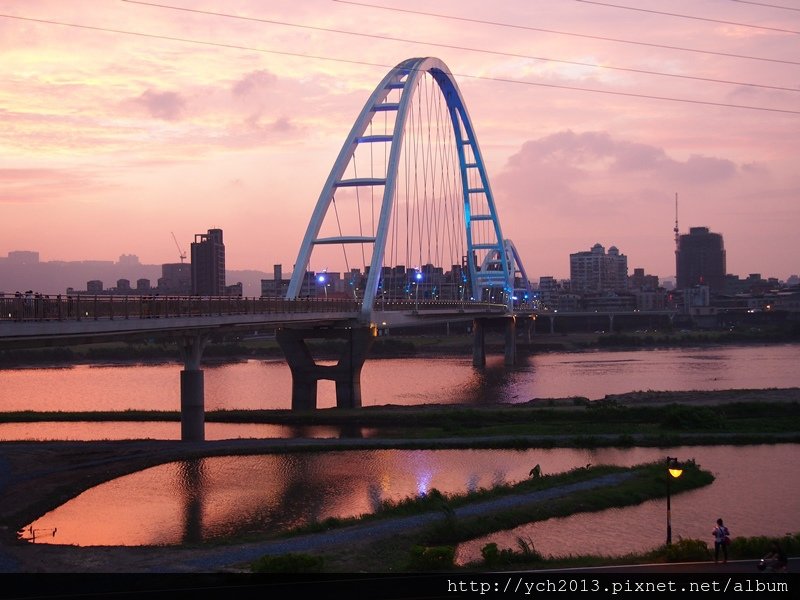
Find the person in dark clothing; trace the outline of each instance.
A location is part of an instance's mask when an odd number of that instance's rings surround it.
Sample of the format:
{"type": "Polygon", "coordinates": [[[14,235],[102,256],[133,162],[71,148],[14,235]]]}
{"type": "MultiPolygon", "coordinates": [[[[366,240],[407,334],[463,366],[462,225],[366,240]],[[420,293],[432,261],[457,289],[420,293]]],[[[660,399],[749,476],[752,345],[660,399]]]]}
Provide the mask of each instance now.
{"type": "Polygon", "coordinates": [[[714,537],[715,559],[715,563],[719,561],[720,550],[722,550],[723,558],[723,563],[727,563],[728,557],[728,545],[730,542],[730,533],[728,529],[724,524],[722,518],[717,518],[716,525],[712,533],[714,537]]]}

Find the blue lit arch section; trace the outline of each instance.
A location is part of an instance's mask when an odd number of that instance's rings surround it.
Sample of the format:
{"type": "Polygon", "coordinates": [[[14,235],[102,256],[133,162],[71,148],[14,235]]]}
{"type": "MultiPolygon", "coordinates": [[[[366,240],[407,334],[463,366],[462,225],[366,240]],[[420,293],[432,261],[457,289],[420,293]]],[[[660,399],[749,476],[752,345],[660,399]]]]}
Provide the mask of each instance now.
{"type": "Polygon", "coordinates": [[[361,307],[362,320],[370,320],[379,285],[397,185],[398,169],[412,97],[422,78],[428,75],[436,82],[438,89],[445,101],[455,139],[458,168],[460,172],[466,254],[464,267],[469,273],[472,299],[477,301],[499,296],[510,306],[513,293],[513,274],[510,270],[499,220],[484,163],[473,127],[460,91],[447,66],[437,58],[408,58],[389,71],[372,93],[354,123],[325,182],[310,220],[295,263],[286,297],[293,300],[299,297],[313,251],[319,246],[335,244],[361,246],[372,245],[371,259],[361,307]],[[330,210],[337,191],[348,188],[362,190],[382,189],[379,215],[376,228],[367,235],[360,231],[320,237],[320,229],[330,210]],[[359,146],[388,145],[385,176],[344,176],[359,146]],[[391,134],[374,135],[371,126],[374,118],[394,114],[394,125],[391,134]]]}
{"type": "MultiPolygon", "coordinates": [[[[515,304],[521,304],[530,303],[533,299],[533,291],[523,263],[517,249],[512,240],[506,238],[504,245],[506,264],[509,270],[509,285],[512,286],[515,304]]],[[[482,265],[482,270],[488,271],[499,267],[495,266],[502,264],[497,252],[495,251],[487,254],[482,265]]]]}

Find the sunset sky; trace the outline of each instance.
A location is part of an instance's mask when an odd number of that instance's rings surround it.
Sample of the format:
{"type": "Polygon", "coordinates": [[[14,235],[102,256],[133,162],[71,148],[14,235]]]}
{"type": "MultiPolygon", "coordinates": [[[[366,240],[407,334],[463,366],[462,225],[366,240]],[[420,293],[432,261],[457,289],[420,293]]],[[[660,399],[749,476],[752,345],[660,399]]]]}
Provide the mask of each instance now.
{"type": "Polygon", "coordinates": [[[800,272],[800,6],[799,0],[730,0],[494,0],[262,0],[166,0],[156,4],[118,0],[0,0],[0,257],[14,250],[39,250],[41,260],[116,260],[122,254],[137,254],[143,264],[179,262],[173,232],[186,252],[195,234],[214,227],[224,229],[227,268],[270,271],[277,262],[291,268],[318,196],[344,139],[368,96],[391,67],[411,56],[435,56],[448,65],[462,91],[487,167],[504,235],[515,242],[529,276],[569,277],[569,255],[599,243],[627,255],[630,273],[638,266],[663,278],[674,276],[675,193],[679,198],[679,230],[702,225],[724,235],[728,273],[786,278],[800,272]]]}

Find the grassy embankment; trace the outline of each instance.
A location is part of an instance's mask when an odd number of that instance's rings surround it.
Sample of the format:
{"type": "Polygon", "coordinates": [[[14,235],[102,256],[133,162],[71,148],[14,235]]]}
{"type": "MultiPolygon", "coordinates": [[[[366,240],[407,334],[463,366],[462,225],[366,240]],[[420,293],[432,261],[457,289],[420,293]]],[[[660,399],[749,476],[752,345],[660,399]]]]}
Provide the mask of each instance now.
{"type": "MultiPolygon", "coordinates": [[[[664,463],[658,462],[629,468],[606,466],[578,468],[567,473],[533,478],[523,482],[465,494],[445,496],[434,489],[424,497],[396,503],[386,503],[374,514],[358,519],[338,520],[332,519],[302,531],[331,529],[348,525],[425,512],[439,512],[440,519],[420,529],[408,529],[391,536],[391,541],[366,535],[361,542],[314,553],[267,555],[244,567],[259,572],[413,572],[431,570],[465,570],[544,569],[623,564],[711,560],[713,551],[704,540],[677,540],[670,546],[662,545],[647,553],[616,556],[579,555],[559,556],[543,556],[530,539],[517,538],[518,549],[499,549],[496,543],[488,542],[482,549],[482,561],[461,565],[455,565],[456,548],[459,543],[532,522],[579,513],[633,505],[665,495],[666,487],[664,463]],[[526,494],[581,482],[614,473],[620,477],[615,485],[577,491],[562,497],[525,501],[526,494]],[[459,516],[459,507],[505,496],[516,496],[519,501],[505,508],[498,508],[468,517],[459,516]]],[[[710,484],[715,478],[691,460],[684,464],[684,473],[679,479],[671,480],[674,494],[710,484]]],[[[757,558],[766,553],[770,538],[737,538],[730,549],[731,558],[757,558]]],[[[800,535],[786,535],[782,542],[788,552],[800,551],[800,535]]]]}
{"type": "MultiPolygon", "coordinates": [[[[744,444],[800,441],[800,388],[766,390],[735,390],[700,392],[636,392],[608,397],[604,400],[589,401],[584,398],[534,400],[524,404],[468,407],[458,405],[392,406],[367,407],[353,410],[323,409],[312,411],[268,410],[223,410],[206,412],[206,422],[339,427],[343,437],[379,438],[390,444],[393,439],[417,447],[538,447],[648,446],[686,444],[744,444]]],[[[179,411],[128,411],[52,412],[18,411],[0,413],[0,422],[151,421],[180,422],[179,411]]]]}

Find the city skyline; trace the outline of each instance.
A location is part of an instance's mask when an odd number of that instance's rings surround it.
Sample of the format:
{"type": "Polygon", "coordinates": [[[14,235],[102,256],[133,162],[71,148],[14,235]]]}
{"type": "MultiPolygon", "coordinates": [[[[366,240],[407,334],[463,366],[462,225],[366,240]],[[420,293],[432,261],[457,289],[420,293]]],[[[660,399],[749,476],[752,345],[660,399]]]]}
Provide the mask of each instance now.
{"type": "Polygon", "coordinates": [[[366,97],[391,66],[412,55],[438,56],[449,66],[462,91],[485,159],[504,235],[518,247],[529,275],[569,278],[569,254],[598,244],[617,247],[629,257],[629,266],[666,278],[675,277],[675,193],[679,198],[679,232],[702,226],[724,235],[729,273],[787,277],[797,272],[800,177],[795,165],[800,145],[800,64],[795,59],[800,18],[789,10],[720,0],[703,4],[681,1],[670,4],[670,15],[658,12],[659,3],[636,4],[642,11],[578,2],[437,3],[407,2],[391,11],[367,4],[313,0],[299,4],[193,2],[189,11],[131,2],[65,4],[45,0],[22,3],[0,2],[0,48],[2,52],[0,201],[5,215],[0,233],[0,255],[19,250],[40,251],[42,261],[109,260],[135,253],[144,265],[179,261],[173,233],[185,251],[196,232],[218,227],[227,233],[226,261],[230,269],[271,271],[275,263],[291,268],[319,193],[339,149],[366,97]]]}

